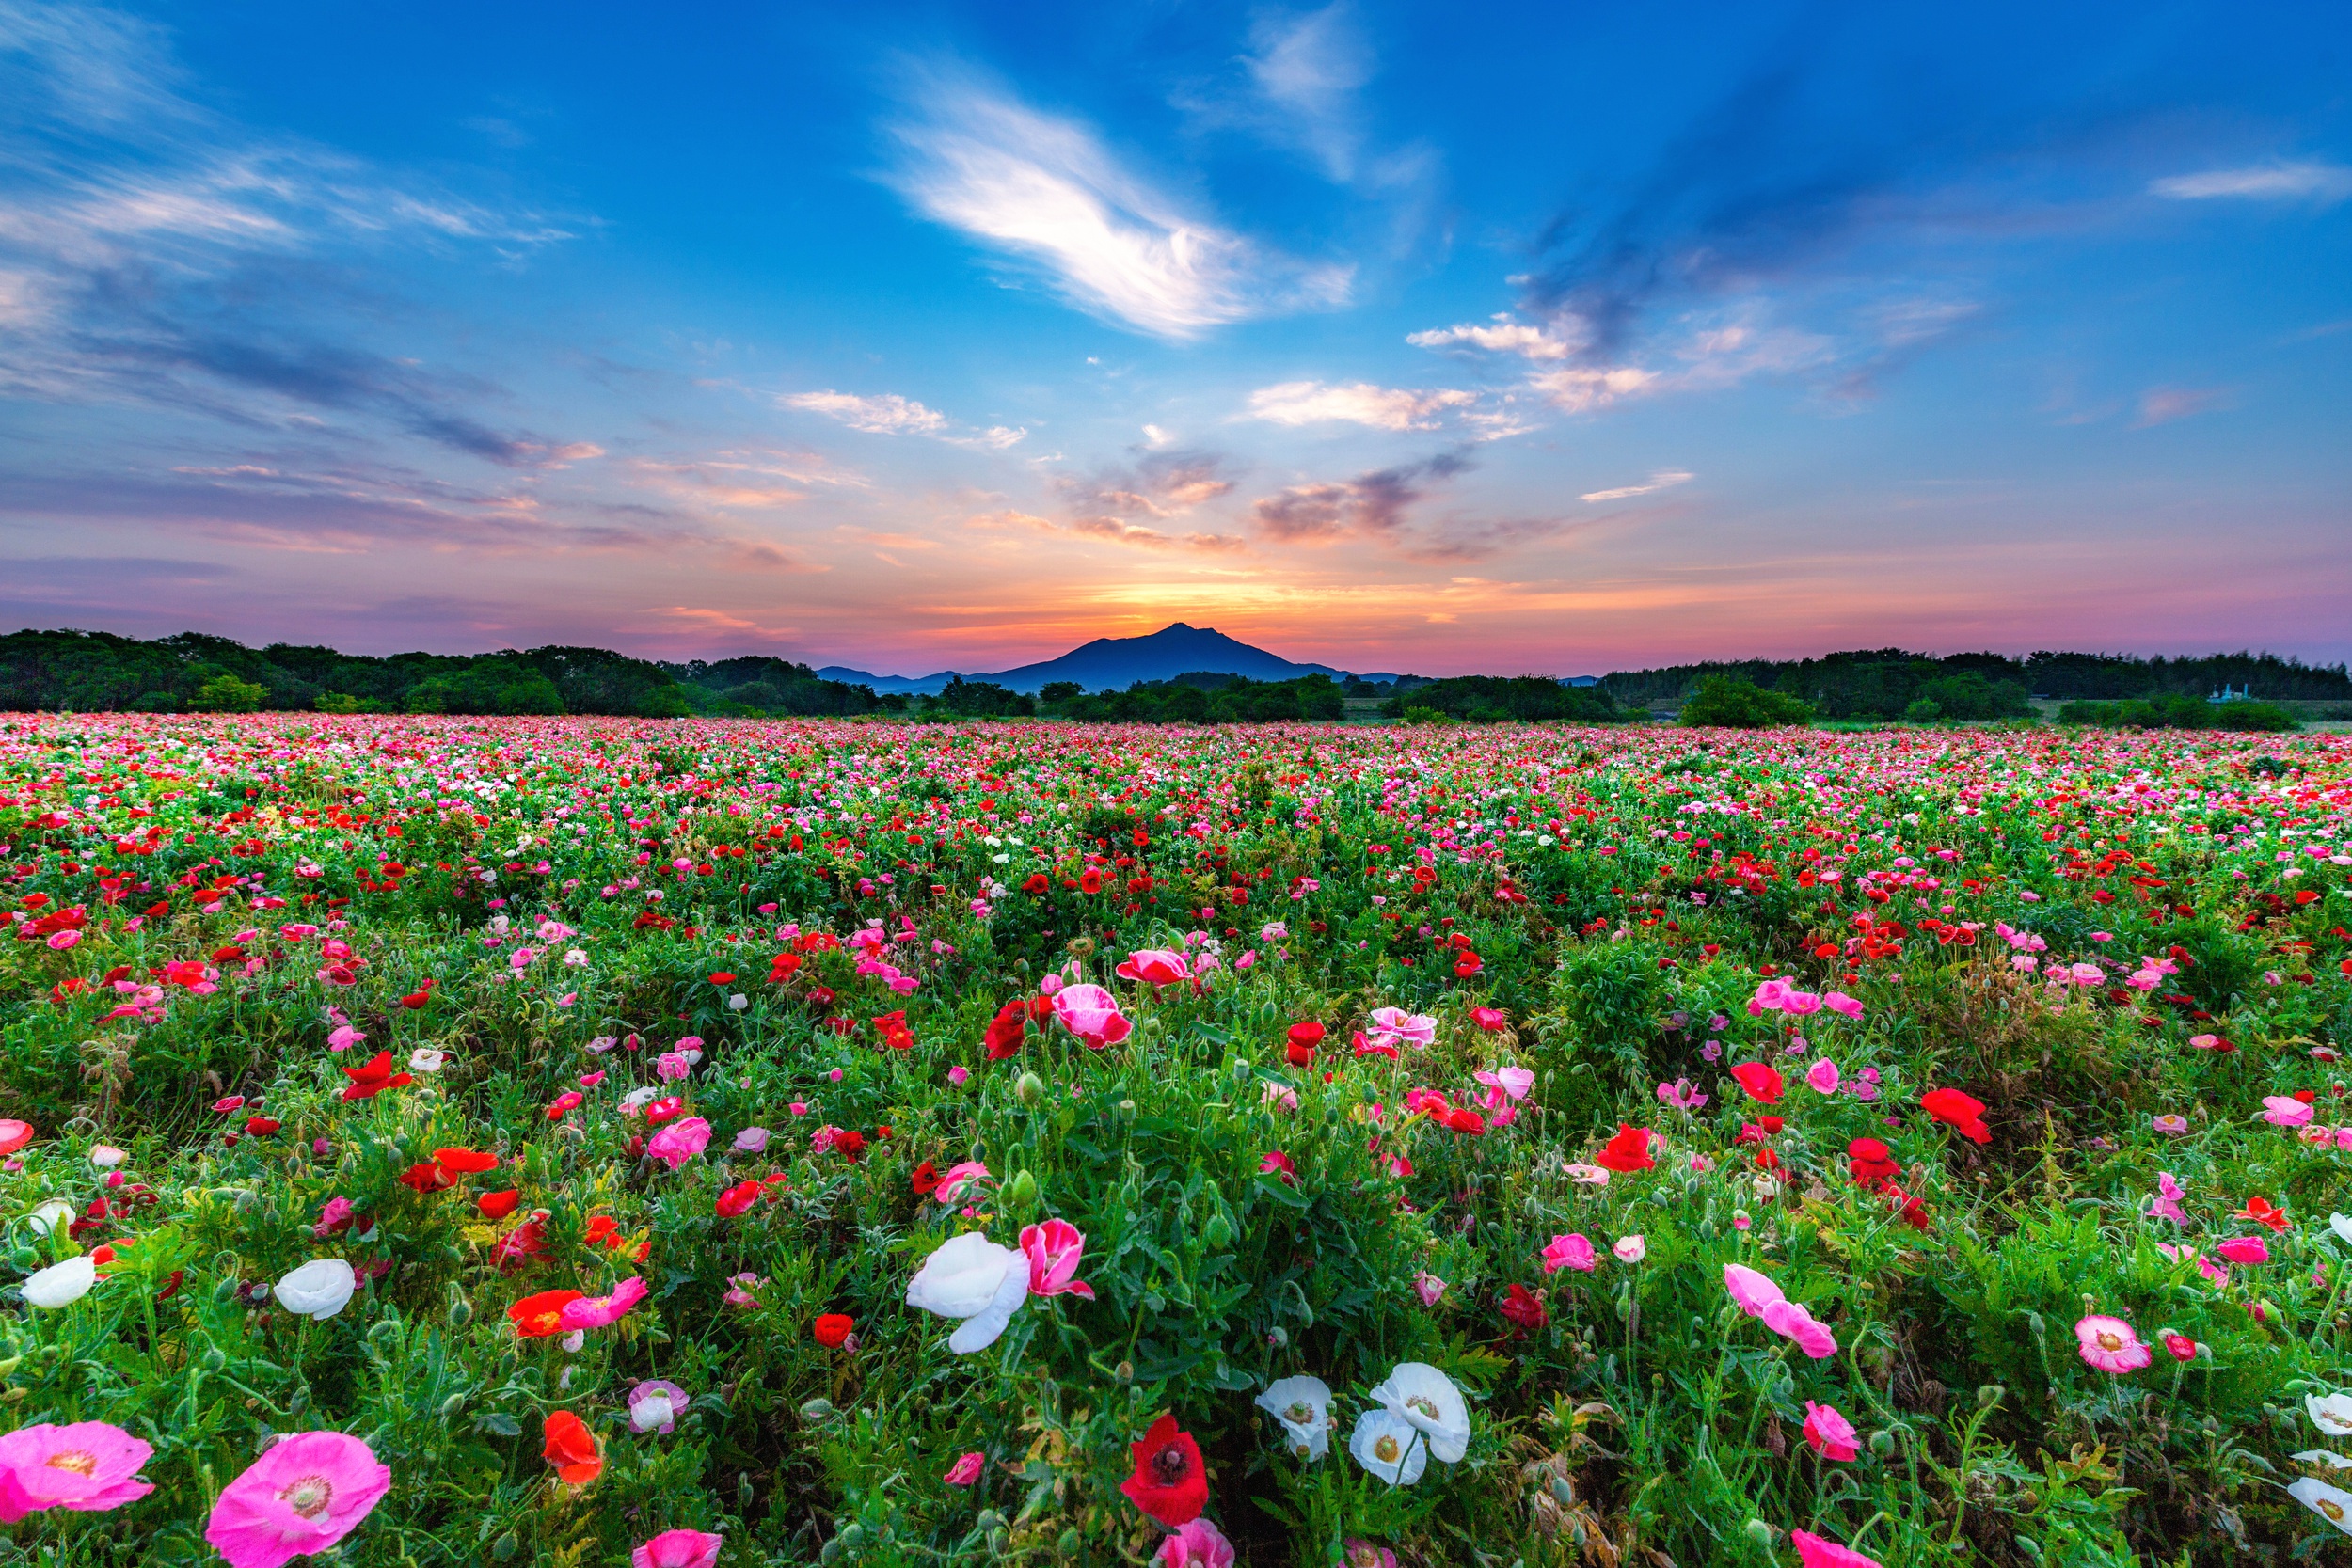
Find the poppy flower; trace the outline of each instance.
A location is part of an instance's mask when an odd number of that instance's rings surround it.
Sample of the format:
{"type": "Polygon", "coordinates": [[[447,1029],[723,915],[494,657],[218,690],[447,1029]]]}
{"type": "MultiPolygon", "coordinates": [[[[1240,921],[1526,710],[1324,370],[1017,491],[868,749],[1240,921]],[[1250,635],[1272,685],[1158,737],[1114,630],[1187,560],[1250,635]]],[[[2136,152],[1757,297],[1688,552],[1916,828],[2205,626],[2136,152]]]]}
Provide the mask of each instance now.
{"type": "Polygon", "coordinates": [[[940,1184],[942,1180],[933,1161],[926,1160],[920,1164],[911,1175],[910,1181],[914,1193],[919,1196],[930,1196],[940,1184]]]}
{"type": "Polygon", "coordinates": [[[2087,1315],[2075,1324],[2081,1359],[2097,1370],[2119,1374],[2147,1367],[2153,1358],[2150,1350],[2137,1336],[2130,1324],[2119,1319],[2101,1315],[2087,1315]]]}
{"type": "Polygon", "coordinates": [[[558,1290],[535,1293],[517,1300],[507,1308],[507,1314],[520,1338],[548,1338],[564,1332],[564,1309],[572,1303],[585,1299],[581,1291],[568,1290],[558,1290]]]}
{"type": "Polygon", "coordinates": [[[1778,1103],[1785,1091],[1785,1082],[1782,1074],[1769,1065],[1759,1062],[1741,1062],[1732,1069],[1733,1076],[1753,1099],[1767,1104],[1778,1103]]]}
{"type": "Polygon", "coordinates": [[[1621,1173],[1629,1173],[1653,1167],[1657,1164],[1648,1151],[1650,1135],[1647,1130],[1621,1122],[1619,1132],[1611,1138],[1595,1159],[1597,1165],[1621,1173]]]}
{"type": "Polygon", "coordinates": [[[765,1188],[757,1180],[746,1180],[721,1192],[714,1200],[714,1212],[721,1217],[738,1217],[751,1210],[764,1194],[765,1188]]]}
{"type": "Polygon", "coordinates": [[[633,1275],[619,1282],[609,1294],[599,1297],[583,1296],[564,1306],[561,1315],[562,1326],[567,1331],[580,1331],[609,1326],[616,1323],[650,1292],[641,1277],[633,1275]]]}
{"type": "Polygon", "coordinates": [[[518,1205],[521,1196],[518,1190],[508,1190],[503,1192],[485,1193],[477,1197],[475,1207],[483,1218],[494,1220],[503,1219],[512,1213],[518,1205]]]}
{"type": "Polygon", "coordinates": [[[464,1148],[446,1148],[434,1150],[433,1158],[436,1164],[450,1172],[459,1174],[474,1174],[495,1169],[499,1163],[498,1156],[464,1148]]]}
{"type": "Polygon", "coordinates": [[[1500,1312],[1522,1333],[1540,1330],[1549,1323],[1548,1309],[1540,1297],[1531,1291],[1522,1284],[1513,1283],[1500,1304],[1500,1312]]]}
{"type": "Polygon", "coordinates": [[[1286,1059],[1291,1066],[1305,1067],[1311,1063],[1314,1052],[1325,1037],[1325,1028],[1319,1022],[1309,1021],[1291,1025],[1286,1033],[1286,1059]]]}
{"type": "Polygon", "coordinates": [[[1199,1446],[1190,1434],[1180,1431],[1173,1413],[1163,1414],[1152,1424],[1142,1440],[1130,1445],[1134,1459],[1134,1471],[1119,1488],[1144,1514],[1173,1529],[1198,1519],[1205,1506],[1209,1488],[1199,1446]]]}
{"type": "Polygon", "coordinates": [[[1458,955],[1454,965],[1454,972],[1458,978],[1472,978],[1484,969],[1483,959],[1473,951],[1465,950],[1458,955]]]}
{"type": "Polygon", "coordinates": [[[2271,1204],[2267,1199],[2258,1196],[2249,1198],[2241,1213],[2277,1233],[2283,1234],[2290,1228],[2291,1222],[2284,1211],[2271,1204]]]}
{"type": "Polygon", "coordinates": [[[816,1318],[812,1326],[814,1337],[818,1343],[829,1349],[838,1349],[849,1339],[854,1329],[854,1319],[848,1314],[827,1313],[816,1318]]]}
{"type": "Polygon", "coordinates": [[[1875,1191],[1901,1176],[1901,1166],[1892,1158],[1890,1149],[1883,1141],[1863,1136],[1850,1142],[1848,1148],[1850,1173],[1857,1183],[1875,1191]]]}
{"type": "Polygon", "coordinates": [[[1985,1108],[1981,1102],[1955,1088],[1936,1088],[1922,1096],[1921,1108],[1933,1119],[1951,1127],[1963,1135],[1980,1145],[1989,1144],[1992,1134],[1981,1116],[1985,1108]]]}
{"type": "Polygon", "coordinates": [[[596,1480],[605,1466],[595,1437],[579,1417],[568,1411],[559,1410],[548,1414],[544,1426],[543,1457],[555,1468],[558,1479],[567,1485],[584,1485],[596,1480]]]}
{"type": "Polygon", "coordinates": [[[382,1051],[359,1067],[342,1069],[351,1082],[340,1097],[346,1101],[369,1099],[389,1089],[404,1086],[413,1082],[411,1074],[405,1072],[394,1073],[391,1069],[391,1057],[389,1051],[382,1051]]]}

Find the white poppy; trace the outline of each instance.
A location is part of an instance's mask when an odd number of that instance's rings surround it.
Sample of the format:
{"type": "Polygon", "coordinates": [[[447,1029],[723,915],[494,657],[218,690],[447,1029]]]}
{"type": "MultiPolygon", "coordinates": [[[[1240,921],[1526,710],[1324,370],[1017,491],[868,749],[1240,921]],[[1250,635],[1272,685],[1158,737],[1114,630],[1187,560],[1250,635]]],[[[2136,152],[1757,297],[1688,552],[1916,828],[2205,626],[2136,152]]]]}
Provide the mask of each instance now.
{"type": "Polygon", "coordinates": [[[51,1199],[38,1206],[26,1218],[27,1226],[40,1236],[49,1236],[57,1227],[69,1225],[76,1213],[73,1204],[61,1199],[51,1199]]]}
{"type": "Polygon", "coordinates": [[[629,1406],[630,1421],[634,1430],[640,1433],[653,1432],[673,1421],[677,1414],[675,1404],[667,1394],[657,1391],[638,1400],[629,1406]]]}
{"type": "Polygon", "coordinates": [[[1278,1419],[1285,1447],[1296,1457],[1307,1462],[1318,1462],[1327,1454],[1331,1422],[1329,1417],[1330,1390],[1322,1380],[1306,1374],[1277,1380],[1254,1402],[1278,1419]]]}
{"type": "Polygon", "coordinates": [[[357,1280],[352,1264],[341,1259],[320,1259],[303,1264],[277,1281],[272,1293],[278,1304],[297,1315],[320,1319],[332,1318],[347,1305],[356,1291],[357,1280]]]}
{"type": "Polygon", "coordinates": [[[2290,1496],[2322,1516],[2343,1532],[2352,1535],[2352,1493],[2313,1478],[2302,1478],[2286,1488],[2290,1496]]]}
{"type": "Polygon", "coordinates": [[[1428,1436],[1431,1454],[1448,1465],[1460,1461],[1466,1452],[1470,1433],[1468,1407],[1458,1388],[1443,1372],[1427,1364],[1411,1362],[1396,1364],[1386,1381],[1371,1390],[1370,1399],[1428,1436]]]}
{"type": "Polygon", "coordinates": [[[2352,1395],[2339,1392],[2324,1397],[2310,1394],[2306,1399],[2307,1411],[2315,1427],[2332,1436],[2352,1435],[2352,1395]]]}
{"type": "Polygon", "coordinates": [[[101,1144],[93,1147],[88,1153],[89,1162],[100,1170],[112,1169],[121,1164],[128,1157],[126,1150],[108,1145],[101,1144]]]}
{"type": "Polygon", "coordinates": [[[2352,1217],[2339,1212],[2330,1212],[2328,1225],[2338,1237],[2348,1243],[2352,1243],[2352,1217]]]}
{"type": "Polygon", "coordinates": [[[21,1288],[24,1299],[29,1307],[46,1309],[61,1308],[79,1299],[91,1290],[96,1280],[96,1266],[92,1258],[83,1254],[37,1272],[26,1278],[21,1288]]]}
{"type": "Polygon", "coordinates": [[[982,1350],[999,1337],[1028,1293],[1028,1259],[1021,1250],[996,1245],[979,1232],[966,1232],[941,1243],[909,1283],[907,1305],[962,1322],[948,1341],[950,1351],[960,1354],[982,1350]]]}
{"type": "Polygon", "coordinates": [[[2295,1453],[2291,1458],[2299,1463],[2323,1465],[2332,1469],[2340,1470],[2352,1469],[2352,1459],[2330,1450],[2312,1449],[2295,1453]]]}
{"type": "Polygon", "coordinates": [[[408,1059],[408,1067],[411,1071],[430,1074],[438,1072],[445,1066],[448,1059],[447,1053],[435,1048],[421,1047],[413,1050],[408,1059]]]}
{"type": "Polygon", "coordinates": [[[1383,1408],[1371,1408],[1360,1414],[1350,1436],[1350,1453],[1364,1469],[1395,1486],[1410,1486],[1419,1481],[1425,1468],[1429,1449],[1420,1430],[1383,1408]]]}

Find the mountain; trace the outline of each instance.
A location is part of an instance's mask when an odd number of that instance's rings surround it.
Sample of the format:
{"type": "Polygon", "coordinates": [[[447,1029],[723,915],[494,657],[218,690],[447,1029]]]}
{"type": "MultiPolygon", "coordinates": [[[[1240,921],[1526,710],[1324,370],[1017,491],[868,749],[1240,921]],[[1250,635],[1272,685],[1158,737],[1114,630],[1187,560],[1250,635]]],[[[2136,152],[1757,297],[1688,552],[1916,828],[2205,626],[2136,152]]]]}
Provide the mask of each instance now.
{"type": "MultiPolygon", "coordinates": [[[[991,673],[962,673],[966,680],[993,682],[1029,694],[1055,681],[1074,681],[1089,691],[1123,689],[1138,681],[1164,681],[1187,673],[1236,674],[1258,680],[1291,680],[1318,673],[1342,681],[1350,678],[1347,673],[1324,664],[1294,662],[1216,631],[1178,622],[1151,634],[1133,638],[1095,640],[1055,658],[991,673]]],[[[823,678],[870,686],[877,693],[938,693],[957,673],[942,672],[922,677],[880,676],[846,667],[829,666],[816,672],[823,678]]]]}

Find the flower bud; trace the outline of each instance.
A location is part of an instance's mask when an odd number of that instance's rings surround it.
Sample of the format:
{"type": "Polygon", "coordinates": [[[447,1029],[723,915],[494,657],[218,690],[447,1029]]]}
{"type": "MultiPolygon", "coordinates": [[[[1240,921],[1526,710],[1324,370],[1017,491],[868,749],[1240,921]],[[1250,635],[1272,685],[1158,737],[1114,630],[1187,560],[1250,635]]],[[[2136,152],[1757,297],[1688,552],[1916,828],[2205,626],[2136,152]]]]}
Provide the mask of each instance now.
{"type": "Polygon", "coordinates": [[[1231,1244],[1233,1239],[1232,1226],[1221,1212],[1211,1215],[1201,1230],[1201,1238],[1205,1245],[1213,1252],[1221,1252],[1231,1244]]]}
{"type": "Polygon", "coordinates": [[[1751,1518],[1743,1528],[1749,1538],[1767,1550],[1771,1548],[1775,1533],[1772,1526],[1763,1520],[1751,1518]]]}
{"type": "Polygon", "coordinates": [[[1034,1071],[1024,1071],[1017,1080],[1015,1085],[1015,1096],[1024,1106],[1034,1106],[1040,1103],[1045,1096],[1046,1086],[1041,1079],[1034,1071]]]}
{"type": "Polygon", "coordinates": [[[1001,1202],[1008,1212],[1018,1218],[1027,1218],[1036,1212],[1039,1202],[1038,1183],[1031,1172],[1023,1170],[1018,1172],[1004,1185],[1000,1195],[1001,1202]]]}
{"type": "Polygon", "coordinates": [[[1872,1433],[1867,1442],[1872,1453],[1883,1458],[1891,1456],[1896,1451],[1897,1442],[1894,1433],[1888,1430],[1882,1429],[1872,1433]]]}
{"type": "Polygon", "coordinates": [[[1998,1405],[2005,1397],[2006,1391],[2002,1385],[1988,1384],[1980,1386],[1977,1392],[1977,1404],[1980,1410],[1990,1410],[1998,1405]]]}
{"type": "Polygon", "coordinates": [[[800,1408],[801,1418],[806,1423],[817,1424],[829,1419],[836,1413],[834,1405],[828,1400],[818,1397],[804,1402],[800,1408]]]}

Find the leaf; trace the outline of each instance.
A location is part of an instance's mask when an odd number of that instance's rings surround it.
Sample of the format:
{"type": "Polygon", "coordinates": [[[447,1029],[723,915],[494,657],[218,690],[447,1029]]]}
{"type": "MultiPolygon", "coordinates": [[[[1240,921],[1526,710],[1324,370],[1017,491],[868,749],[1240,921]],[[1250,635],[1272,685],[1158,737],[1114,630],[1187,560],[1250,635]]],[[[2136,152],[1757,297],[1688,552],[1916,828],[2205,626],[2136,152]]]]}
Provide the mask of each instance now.
{"type": "Polygon", "coordinates": [[[478,1417],[474,1424],[477,1430],[485,1431],[497,1436],[507,1438],[520,1437],[523,1430],[521,1425],[514,1417],[499,1412],[490,1412],[478,1417]]]}

